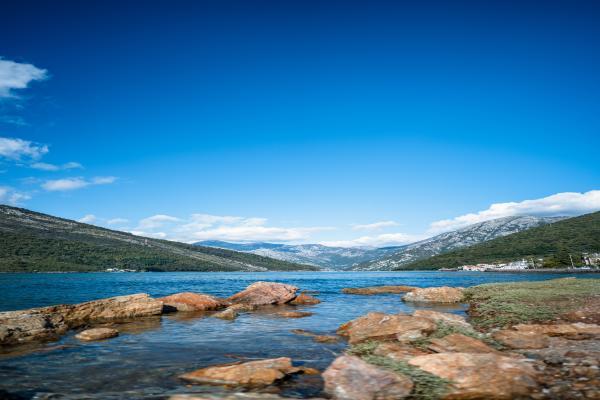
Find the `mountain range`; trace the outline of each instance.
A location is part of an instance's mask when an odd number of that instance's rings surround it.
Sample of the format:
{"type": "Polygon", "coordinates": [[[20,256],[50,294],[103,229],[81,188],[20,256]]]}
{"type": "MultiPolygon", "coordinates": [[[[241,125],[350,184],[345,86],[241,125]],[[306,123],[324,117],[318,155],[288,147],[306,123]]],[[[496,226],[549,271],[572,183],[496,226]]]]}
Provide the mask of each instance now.
{"type": "Polygon", "coordinates": [[[331,247],[318,244],[304,244],[294,245],[263,242],[238,243],[222,241],[202,241],[194,244],[198,245],[227,249],[250,253],[291,262],[314,265],[327,270],[349,270],[361,263],[385,256],[401,249],[403,247],[365,248],[355,247],[351,248],[339,247],[331,247]]]}
{"type": "Polygon", "coordinates": [[[446,232],[424,240],[406,246],[393,253],[355,266],[353,270],[392,270],[401,269],[404,265],[454,250],[471,246],[497,238],[528,230],[539,226],[556,222],[566,218],[564,217],[510,216],[477,223],[455,231],[446,232]]]}
{"type": "Polygon", "coordinates": [[[297,245],[270,243],[266,242],[236,243],[221,241],[204,241],[196,243],[197,245],[208,246],[245,252],[298,263],[308,264],[331,270],[392,270],[415,261],[433,256],[455,249],[469,246],[489,240],[560,220],[565,217],[512,216],[478,223],[455,231],[443,233],[428,239],[404,246],[376,248],[358,248],[330,247],[318,244],[303,244],[297,245]]]}
{"type": "Polygon", "coordinates": [[[103,271],[109,268],[154,271],[270,271],[317,270],[317,267],[288,262],[256,255],[211,247],[196,246],[170,241],[147,238],[56,217],[20,208],[0,205],[0,272],[57,271],[103,271]]]}
{"type": "Polygon", "coordinates": [[[450,268],[481,263],[494,263],[512,261],[522,259],[534,260],[537,267],[551,268],[572,266],[573,264],[582,266],[582,257],[585,253],[592,254],[600,254],[600,211],[580,216],[561,220],[557,222],[536,227],[512,234],[500,237],[474,245],[446,252],[429,258],[423,259],[404,265],[398,269],[429,269],[450,268]]]}

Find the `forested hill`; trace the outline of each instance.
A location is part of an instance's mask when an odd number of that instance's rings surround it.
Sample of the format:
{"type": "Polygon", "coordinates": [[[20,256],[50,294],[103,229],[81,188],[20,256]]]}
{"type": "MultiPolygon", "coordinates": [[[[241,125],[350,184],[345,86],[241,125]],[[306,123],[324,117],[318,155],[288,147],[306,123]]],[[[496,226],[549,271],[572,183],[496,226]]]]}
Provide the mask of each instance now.
{"type": "Polygon", "coordinates": [[[428,269],[451,268],[471,264],[510,261],[526,258],[544,258],[543,267],[558,267],[570,265],[569,253],[576,264],[580,263],[582,253],[589,253],[600,252],[600,211],[582,216],[567,219],[527,230],[461,249],[452,251],[405,265],[400,269],[428,269]]]}
{"type": "Polygon", "coordinates": [[[257,255],[216,248],[196,246],[175,242],[142,237],[119,231],[115,231],[10,206],[0,205],[0,272],[53,271],[103,271],[110,268],[156,271],[267,271],[316,270],[317,267],[283,261],[257,255]]]}

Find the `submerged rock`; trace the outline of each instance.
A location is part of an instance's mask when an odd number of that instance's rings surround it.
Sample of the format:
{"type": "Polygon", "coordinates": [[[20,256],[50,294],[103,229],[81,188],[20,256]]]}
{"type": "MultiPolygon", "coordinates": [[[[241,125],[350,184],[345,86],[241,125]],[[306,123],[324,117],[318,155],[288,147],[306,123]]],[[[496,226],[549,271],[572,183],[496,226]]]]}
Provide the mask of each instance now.
{"type": "Polygon", "coordinates": [[[445,287],[431,287],[429,288],[418,288],[404,295],[402,300],[413,302],[425,302],[448,303],[455,303],[463,301],[463,291],[461,288],[445,287]]]}
{"type": "Polygon", "coordinates": [[[431,340],[427,348],[438,353],[456,352],[463,353],[491,353],[502,354],[482,341],[462,334],[451,334],[441,338],[435,338],[431,340]]]}
{"type": "Polygon", "coordinates": [[[521,360],[490,353],[484,354],[458,353],[439,353],[412,358],[408,363],[421,369],[451,382],[444,399],[476,399],[507,400],[527,396],[538,388],[536,371],[528,362],[521,360]]]}
{"type": "Polygon", "coordinates": [[[72,305],[61,305],[18,311],[4,312],[0,313],[0,345],[10,345],[34,341],[54,339],[72,328],[99,323],[114,321],[122,321],[140,317],[154,316],[162,313],[163,303],[145,294],[136,294],[125,296],[120,296],[72,305]]]}
{"type": "Polygon", "coordinates": [[[547,347],[550,342],[548,336],[532,331],[520,331],[507,329],[505,330],[501,330],[496,332],[492,335],[493,339],[497,341],[503,345],[513,349],[539,349],[547,347]]]}
{"type": "Polygon", "coordinates": [[[244,304],[235,304],[228,307],[224,310],[212,315],[214,317],[226,320],[234,320],[238,316],[240,312],[246,312],[255,310],[256,308],[255,306],[244,304]]]}
{"type": "Polygon", "coordinates": [[[387,294],[398,294],[403,293],[410,292],[418,288],[410,286],[396,285],[398,286],[378,286],[358,288],[343,288],[342,292],[346,294],[366,295],[387,294]]]}
{"type": "Polygon", "coordinates": [[[85,341],[90,341],[101,340],[115,337],[119,335],[119,331],[115,329],[109,328],[91,328],[93,329],[88,329],[78,333],[75,337],[80,340],[85,341]]]}
{"type": "Polygon", "coordinates": [[[294,329],[290,332],[300,335],[305,336],[312,337],[315,342],[322,343],[334,343],[339,341],[341,337],[330,335],[323,335],[315,333],[301,329],[294,329]]]}
{"type": "Polygon", "coordinates": [[[387,314],[376,312],[371,312],[364,316],[351,321],[343,325],[338,329],[337,333],[342,336],[346,336],[351,344],[358,343],[367,340],[372,340],[395,339],[399,341],[412,341],[432,332],[436,329],[436,324],[429,319],[403,314],[387,314]]]}
{"type": "Polygon", "coordinates": [[[472,330],[473,328],[466,320],[465,318],[459,315],[448,313],[440,312],[432,310],[416,310],[413,314],[413,316],[427,318],[434,321],[434,322],[461,328],[472,330]]]}
{"type": "Polygon", "coordinates": [[[369,364],[357,357],[345,355],[337,358],[332,363],[322,375],[325,383],[325,391],[336,400],[387,400],[402,399],[409,395],[413,387],[412,381],[408,377],[369,364]]]}
{"type": "Polygon", "coordinates": [[[269,385],[289,374],[301,372],[301,370],[292,366],[291,359],[286,357],[269,359],[239,363],[214,366],[201,369],[182,375],[181,378],[188,381],[205,384],[240,386],[249,386],[249,387],[269,385]]]}
{"type": "Polygon", "coordinates": [[[298,305],[310,305],[319,304],[320,300],[303,292],[291,301],[289,304],[298,305]]]}
{"type": "Polygon", "coordinates": [[[162,301],[165,306],[176,309],[178,311],[201,311],[216,310],[230,305],[230,303],[224,300],[209,295],[187,292],[183,292],[160,298],[158,300],[162,301]]]}
{"type": "Polygon", "coordinates": [[[294,286],[285,284],[270,282],[262,282],[258,281],[250,285],[244,290],[227,299],[233,303],[258,306],[274,304],[284,304],[289,302],[295,298],[298,288],[294,286]]]}
{"type": "Polygon", "coordinates": [[[283,311],[285,312],[280,312],[276,314],[279,316],[285,318],[301,318],[308,317],[313,315],[314,314],[310,312],[292,311],[283,311]]]}

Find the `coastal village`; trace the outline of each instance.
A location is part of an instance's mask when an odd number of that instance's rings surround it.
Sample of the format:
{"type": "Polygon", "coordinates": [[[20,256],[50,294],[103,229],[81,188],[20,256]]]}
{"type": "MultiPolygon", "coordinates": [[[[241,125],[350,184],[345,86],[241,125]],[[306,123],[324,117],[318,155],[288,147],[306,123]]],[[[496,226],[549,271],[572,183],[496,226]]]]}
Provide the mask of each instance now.
{"type": "MultiPolygon", "coordinates": [[[[480,263],[473,265],[464,265],[458,268],[458,270],[465,271],[483,272],[494,271],[519,271],[535,269],[537,265],[543,265],[543,258],[538,258],[537,260],[529,259],[530,260],[525,259],[504,263],[480,263]]],[[[572,262],[571,267],[566,269],[577,270],[590,270],[595,269],[600,270],[600,253],[584,253],[581,257],[581,262],[582,266],[578,267],[572,262]]]]}

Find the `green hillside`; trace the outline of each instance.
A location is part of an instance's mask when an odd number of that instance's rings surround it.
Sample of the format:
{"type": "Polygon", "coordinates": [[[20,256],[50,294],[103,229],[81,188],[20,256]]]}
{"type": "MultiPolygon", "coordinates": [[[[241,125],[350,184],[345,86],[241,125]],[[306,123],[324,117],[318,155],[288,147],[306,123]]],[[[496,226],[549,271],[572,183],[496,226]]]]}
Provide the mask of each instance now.
{"type": "Polygon", "coordinates": [[[153,271],[267,271],[316,270],[316,267],[282,261],[256,255],[221,249],[189,245],[181,243],[141,237],[130,234],[54,217],[24,209],[0,205],[0,272],[55,271],[103,271],[108,268],[114,268],[153,271]]]}
{"type": "Polygon", "coordinates": [[[461,249],[452,251],[408,264],[398,269],[428,269],[451,268],[469,264],[512,261],[524,258],[544,258],[543,265],[538,266],[551,268],[570,265],[569,253],[573,258],[575,264],[581,264],[581,254],[585,252],[600,252],[600,211],[582,216],[567,219],[502,237],[461,249]]]}

